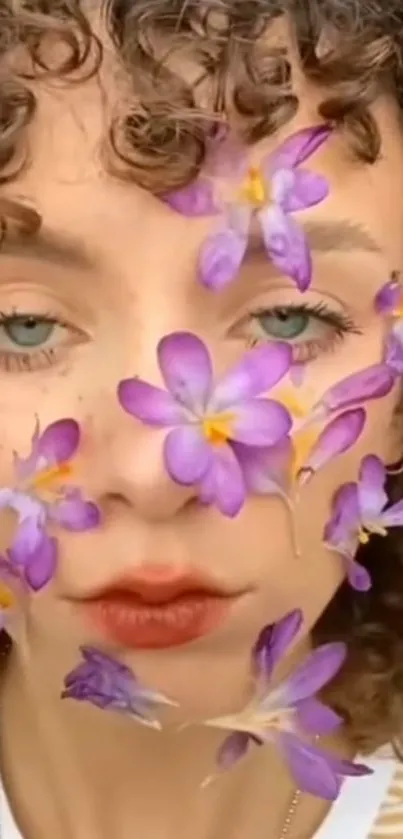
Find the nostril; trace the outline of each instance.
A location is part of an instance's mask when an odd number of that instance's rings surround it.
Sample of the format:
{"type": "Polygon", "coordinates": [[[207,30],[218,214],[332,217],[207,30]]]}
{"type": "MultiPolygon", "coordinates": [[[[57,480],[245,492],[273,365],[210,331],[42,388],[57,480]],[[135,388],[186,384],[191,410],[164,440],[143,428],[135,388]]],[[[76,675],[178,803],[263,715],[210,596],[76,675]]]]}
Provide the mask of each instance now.
{"type": "Polygon", "coordinates": [[[102,506],[105,511],[119,507],[131,507],[130,499],[123,494],[116,492],[112,492],[105,495],[103,501],[102,506]]]}

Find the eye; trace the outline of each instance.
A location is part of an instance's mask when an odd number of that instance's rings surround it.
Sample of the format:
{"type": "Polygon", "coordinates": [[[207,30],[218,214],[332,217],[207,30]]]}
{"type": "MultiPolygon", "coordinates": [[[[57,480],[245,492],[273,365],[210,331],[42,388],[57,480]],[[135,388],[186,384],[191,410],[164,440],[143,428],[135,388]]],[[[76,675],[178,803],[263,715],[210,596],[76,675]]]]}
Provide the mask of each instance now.
{"type": "Polygon", "coordinates": [[[348,333],[361,334],[358,328],[351,318],[342,312],[333,310],[324,303],[313,305],[305,303],[298,305],[279,306],[271,308],[264,308],[251,312],[236,328],[236,333],[247,340],[250,347],[262,342],[274,340],[288,342],[293,346],[294,363],[303,363],[314,359],[321,354],[332,351],[338,343],[344,340],[348,333]]]}
{"type": "Polygon", "coordinates": [[[291,340],[297,338],[305,332],[309,326],[311,316],[306,312],[295,312],[285,309],[279,309],[276,311],[263,313],[257,317],[257,321],[261,327],[264,333],[280,340],[291,340]]]}
{"type": "Polygon", "coordinates": [[[49,320],[39,318],[31,315],[25,316],[17,316],[2,320],[0,331],[0,345],[3,335],[13,343],[21,347],[29,348],[42,346],[51,337],[55,330],[56,323],[49,320]]]}
{"type": "Polygon", "coordinates": [[[16,313],[0,313],[0,366],[8,372],[24,372],[41,369],[57,362],[64,348],[70,344],[82,340],[84,336],[82,332],[68,324],[64,323],[54,316],[29,313],[16,313]]]}

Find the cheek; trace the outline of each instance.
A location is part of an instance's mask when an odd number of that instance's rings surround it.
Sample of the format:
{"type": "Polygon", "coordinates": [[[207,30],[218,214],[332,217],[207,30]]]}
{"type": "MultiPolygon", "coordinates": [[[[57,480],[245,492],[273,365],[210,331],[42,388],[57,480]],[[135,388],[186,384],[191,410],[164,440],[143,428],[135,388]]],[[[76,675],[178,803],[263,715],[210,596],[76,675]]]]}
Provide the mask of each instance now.
{"type": "Polygon", "coordinates": [[[357,480],[360,464],[363,457],[369,454],[375,454],[388,463],[391,445],[391,426],[396,397],[392,396],[370,406],[364,431],[360,439],[350,451],[337,459],[303,488],[293,515],[279,499],[252,500],[250,509],[254,511],[246,525],[248,533],[248,550],[244,550],[244,556],[248,556],[248,572],[254,575],[258,589],[258,603],[253,626],[259,630],[263,623],[278,619],[291,609],[300,608],[304,611],[306,630],[311,629],[332,598],[345,577],[345,567],[341,557],[324,546],[323,537],[324,528],[331,514],[333,496],[338,488],[344,483],[357,480]]]}

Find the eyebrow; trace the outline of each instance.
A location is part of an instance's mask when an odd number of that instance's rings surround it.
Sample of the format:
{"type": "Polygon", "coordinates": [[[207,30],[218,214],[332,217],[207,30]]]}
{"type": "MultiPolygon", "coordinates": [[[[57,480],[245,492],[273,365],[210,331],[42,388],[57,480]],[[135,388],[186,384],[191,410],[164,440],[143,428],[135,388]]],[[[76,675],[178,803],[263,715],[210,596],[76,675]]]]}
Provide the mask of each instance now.
{"type": "MultiPolygon", "coordinates": [[[[331,220],[327,221],[310,221],[302,225],[312,250],[324,253],[337,251],[341,252],[362,251],[379,254],[383,251],[378,243],[364,227],[349,220],[331,220]]],[[[258,231],[253,231],[248,244],[247,257],[259,256],[266,251],[261,235],[258,231]]]]}
{"type": "Polygon", "coordinates": [[[28,234],[19,231],[15,232],[10,237],[6,236],[0,243],[0,259],[2,255],[41,260],[60,265],[68,264],[83,269],[93,268],[95,261],[86,247],[80,240],[61,232],[43,226],[33,234],[28,234]]]}
{"type": "MultiPolygon", "coordinates": [[[[0,255],[17,256],[23,258],[40,260],[63,266],[67,264],[86,270],[94,267],[95,261],[82,241],[64,232],[58,231],[43,226],[32,234],[17,231],[10,237],[5,237],[0,244],[0,255]]],[[[340,252],[363,251],[379,254],[383,251],[378,243],[363,226],[347,220],[314,221],[306,222],[303,227],[311,247],[314,251],[325,253],[336,251],[340,252]]],[[[253,230],[249,239],[246,258],[251,259],[267,254],[260,231],[253,230]]]]}

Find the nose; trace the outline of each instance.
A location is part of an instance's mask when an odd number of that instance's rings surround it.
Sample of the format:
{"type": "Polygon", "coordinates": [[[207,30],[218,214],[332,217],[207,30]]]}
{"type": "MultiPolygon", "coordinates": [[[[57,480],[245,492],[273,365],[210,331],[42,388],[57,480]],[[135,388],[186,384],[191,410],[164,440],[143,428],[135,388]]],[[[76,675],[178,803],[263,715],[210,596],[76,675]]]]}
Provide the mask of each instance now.
{"type": "Polygon", "coordinates": [[[107,428],[104,416],[104,429],[93,436],[91,458],[93,465],[90,469],[93,476],[94,489],[101,504],[112,500],[130,508],[137,518],[151,522],[160,522],[168,520],[176,516],[198,496],[194,488],[183,487],[173,481],[166,471],[163,459],[163,444],[166,431],[143,426],[140,422],[126,414],[117,406],[116,413],[109,419],[107,428]]]}

